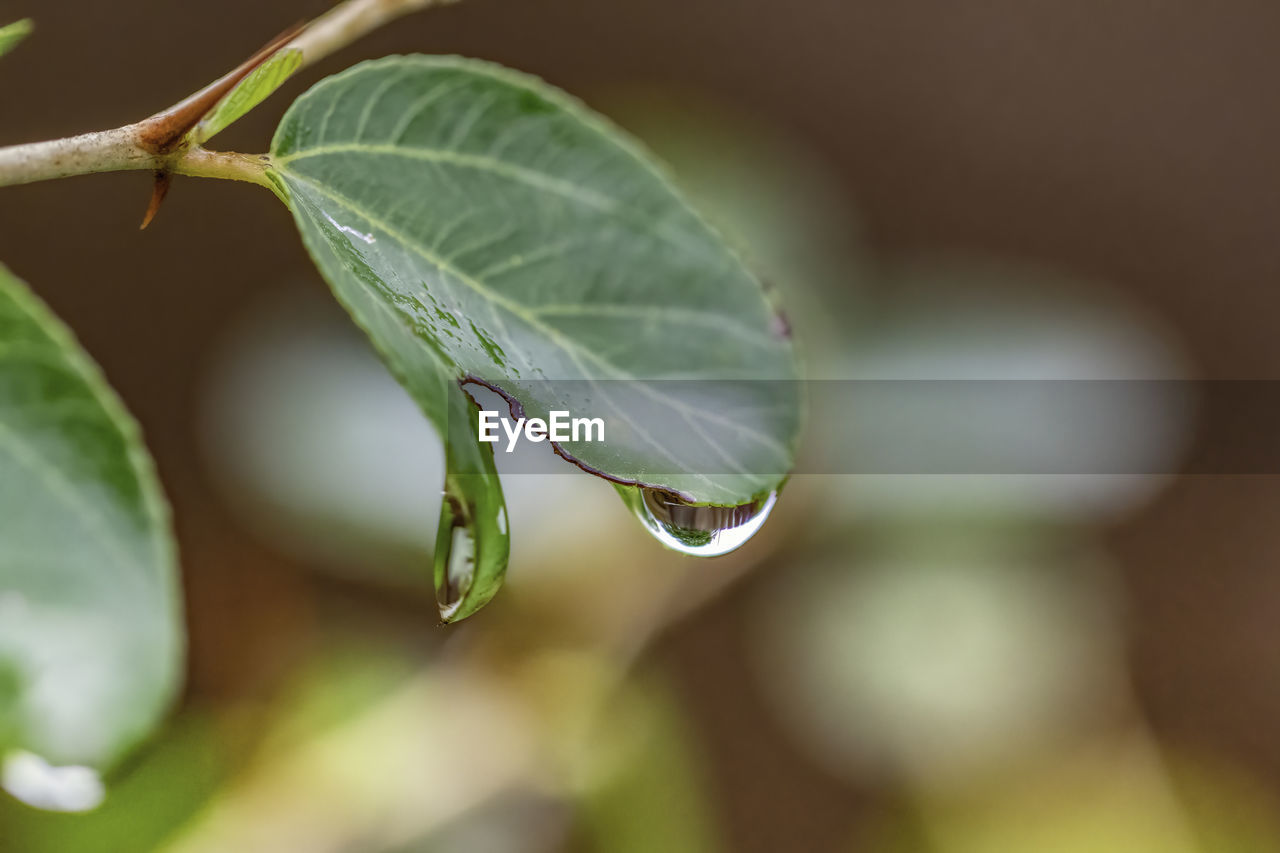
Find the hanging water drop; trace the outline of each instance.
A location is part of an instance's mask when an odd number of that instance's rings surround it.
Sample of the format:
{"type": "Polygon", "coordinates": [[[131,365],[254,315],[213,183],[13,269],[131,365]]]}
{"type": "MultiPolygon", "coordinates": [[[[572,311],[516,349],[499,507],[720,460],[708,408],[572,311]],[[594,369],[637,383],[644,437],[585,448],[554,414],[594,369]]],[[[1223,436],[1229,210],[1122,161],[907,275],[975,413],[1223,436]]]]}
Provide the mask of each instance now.
{"type": "Polygon", "coordinates": [[[667,547],[689,555],[707,557],[724,555],[742,546],[761,529],[776,503],[777,491],[739,506],[702,506],[688,504],[663,491],[652,489],[620,487],[619,491],[626,503],[648,531],[667,547]]]}

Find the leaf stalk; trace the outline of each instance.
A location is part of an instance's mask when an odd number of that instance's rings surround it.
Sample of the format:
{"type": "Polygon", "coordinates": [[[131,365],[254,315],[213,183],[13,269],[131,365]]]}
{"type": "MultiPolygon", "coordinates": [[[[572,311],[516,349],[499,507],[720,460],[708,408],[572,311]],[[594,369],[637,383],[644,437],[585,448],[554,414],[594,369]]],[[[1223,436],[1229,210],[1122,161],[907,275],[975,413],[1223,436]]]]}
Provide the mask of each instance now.
{"type": "Polygon", "coordinates": [[[267,176],[267,156],[212,152],[197,146],[181,146],[182,136],[210,110],[224,94],[276,48],[296,48],[302,52],[302,67],[308,66],[396,18],[420,9],[452,3],[457,0],[346,0],[303,28],[289,31],[238,68],[183,101],[144,120],[118,128],[48,141],[0,147],[0,187],[103,172],[136,170],[245,181],[278,190],[267,176]]]}

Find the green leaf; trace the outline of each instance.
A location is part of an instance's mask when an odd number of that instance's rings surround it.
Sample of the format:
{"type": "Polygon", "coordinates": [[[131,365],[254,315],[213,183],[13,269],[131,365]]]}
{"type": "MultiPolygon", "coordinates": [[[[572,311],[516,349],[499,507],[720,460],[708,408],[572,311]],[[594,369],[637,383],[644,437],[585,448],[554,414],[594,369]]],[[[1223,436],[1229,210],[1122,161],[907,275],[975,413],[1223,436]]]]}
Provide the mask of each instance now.
{"type": "Polygon", "coordinates": [[[30,19],[23,19],[0,28],[0,57],[9,52],[34,31],[34,22],[30,19]]]}
{"type": "Polygon", "coordinates": [[[239,756],[236,742],[228,739],[227,728],[211,716],[185,714],[166,725],[163,736],[142,749],[129,761],[129,773],[115,784],[107,801],[93,813],[57,815],[31,809],[14,802],[0,802],[0,823],[7,849],[27,853],[153,853],[170,848],[166,842],[203,811],[232,774],[239,756]]]}
{"type": "Polygon", "coordinates": [[[604,442],[559,443],[556,451],[602,477],[673,493],[692,503],[737,506],[775,490],[791,467],[800,417],[793,348],[760,283],[627,137],[568,96],[531,77],[475,60],[414,56],[368,62],[319,83],[290,107],[272,142],[272,174],[293,211],[306,246],[336,293],[448,441],[450,468],[465,458],[478,475],[469,492],[475,504],[497,505],[491,446],[477,443],[474,414],[459,422],[458,379],[496,388],[530,418],[561,410],[611,423],[604,442]]]}
{"type": "Polygon", "coordinates": [[[0,783],[14,795],[34,804],[70,811],[92,807],[102,794],[96,773],[107,769],[150,731],[171,700],[179,680],[182,648],[175,560],[164,500],[136,427],[93,364],[57,319],[6,269],[0,265],[0,684],[0,783]]]}
{"type": "Polygon", "coordinates": [[[285,48],[274,53],[224,96],[190,133],[193,144],[203,144],[247,113],[276,91],[301,66],[303,57],[301,49],[285,48]]]}

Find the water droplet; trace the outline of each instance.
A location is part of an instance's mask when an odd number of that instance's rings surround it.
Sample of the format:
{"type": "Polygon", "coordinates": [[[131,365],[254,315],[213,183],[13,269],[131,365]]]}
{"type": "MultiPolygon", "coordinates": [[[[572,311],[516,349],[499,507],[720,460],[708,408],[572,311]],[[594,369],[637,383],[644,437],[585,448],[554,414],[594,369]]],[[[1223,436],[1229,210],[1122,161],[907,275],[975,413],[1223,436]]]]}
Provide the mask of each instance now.
{"type": "Polygon", "coordinates": [[[89,767],[76,765],[66,766],[54,766],[39,756],[29,752],[18,750],[7,754],[0,775],[0,785],[14,797],[32,807],[59,812],[84,812],[96,808],[104,800],[105,790],[101,778],[96,771],[89,767]]]}
{"type": "Polygon", "coordinates": [[[476,562],[476,536],[468,524],[460,499],[446,492],[442,512],[441,522],[437,532],[437,542],[435,554],[435,577],[438,605],[442,620],[449,621],[456,613],[474,578],[476,562]]]}
{"type": "Polygon", "coordinates": [[[356,238],[367,244],[372,244],[376,242],[376,238],[370,233],[361,232],[349,226],[343,225],[334,220],[327,212],[324,216],[338,231],[356,238]]]}
{"type": "Polygon", "coordinates": [[[486,354],[495,365],[504,369],[508,367],[508,362],[505,352],[493,337],[480,328],[472,321],[470,326],[478,341],[486,354]]]}
{"type": "Polygon", "coordinates": [[[742,546],[761,529],[776,503],[777,491],[743,505],[730,507],[690,505],[662,491],[650,489],[620,488],[624,500],[644,526],[665,546],[688,555],[710,557],[726,554],[742,546]]]}

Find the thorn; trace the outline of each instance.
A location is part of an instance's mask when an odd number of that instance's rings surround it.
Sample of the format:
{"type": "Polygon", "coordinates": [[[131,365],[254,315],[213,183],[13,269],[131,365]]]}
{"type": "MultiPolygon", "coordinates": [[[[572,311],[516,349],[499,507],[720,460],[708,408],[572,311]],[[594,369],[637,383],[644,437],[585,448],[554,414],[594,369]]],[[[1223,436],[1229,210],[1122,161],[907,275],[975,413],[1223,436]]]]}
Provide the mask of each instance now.
{"type": "Polygon", "coordinates": [[[152,196],[139,230],[145,230],[153,220],[166,196],[171,182],[171,175],[166,171],[160,170],[155,172],[152,196]]]}

